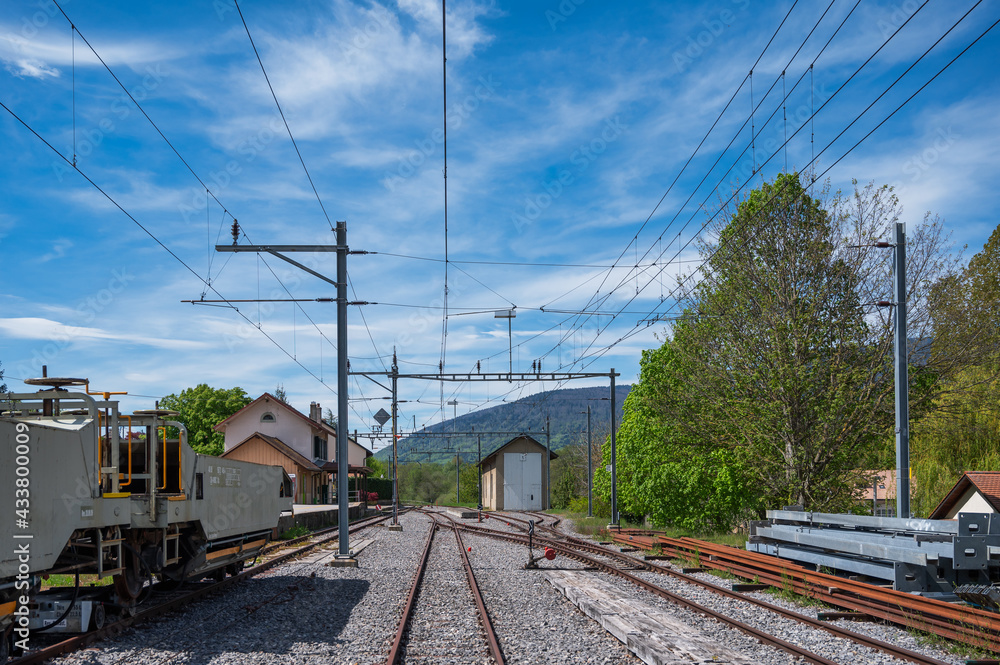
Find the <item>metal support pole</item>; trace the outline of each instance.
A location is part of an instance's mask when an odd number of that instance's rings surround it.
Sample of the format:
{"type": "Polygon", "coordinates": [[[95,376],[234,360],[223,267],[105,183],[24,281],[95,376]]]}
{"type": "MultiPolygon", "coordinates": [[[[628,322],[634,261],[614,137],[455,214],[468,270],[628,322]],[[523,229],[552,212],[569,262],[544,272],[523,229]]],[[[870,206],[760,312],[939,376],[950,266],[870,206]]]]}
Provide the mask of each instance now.
{"type": "Polygon", "coordinates": [[[548,414],[546,417],[546,458],[545,462],[546,466],[546,502],[545,509],[547,510],[551,508],[551,493],[550,470],[550,436],[551,432],[550,427],[550,420],[548,414]]]}
{"type": "MultiPolygon", "coordinates": [[[[456,440],[456,504],[460,504],[460,455],[458,449],[458,444],[456,440]]],[[[453,436],[451,440],[454,440],[454,435],[457,428],[457,400],[451,400],[447,403],[453,406],[453,425],[452,430],[453,436]]]]}
{"type": "Polygon", "coordinates": [[[337,275],[337,323],[338,407],[337,437],[338,505],[339,546],[337,558],[350,558],[350,551],[348,527],[349,519],[348,490],[348,477],[349,467],[348,452],[349,448],[348,407],[348,387],[347,268],[346,264],[348,252],[346,222],[338,221],[336,225],[337,275]]]}
{"type": "Polygon", "coordinates": [[[587,440],[588,446],[588,473],[587,477],[588,489],[588,517],[592,517],[592,482],[593,478],[592,461],[592,439],[591,416],[591,405],[587,405],[587,430],[588,436],[587,440]]]}
{"type": "Polygon", "coordinates": [[[478,509],[481,510],[483,502],[482,491],[482,473],[481,460],[482,462],[481,453],[481,435],[477,435],[477,456],[478,478],[478,509]]]}
{"type": "Polygon", "coordinates": [[[391,413],[392,415],[392,468],[391,472],[392,482],[392,525],[398,525],[398,491],[397,468],[397,413],[398,395],[397,391],[398,367],[394,350],[391,379],[392,397],[391,413]]]}
{"type": "Polygon", "coordinates": [[[910,518],[909,445],[908,393],[907,323],[905,229],[904,223],[896,222],[894,232],[894,298],[896,322],[895,335],[895,408],[896,442],[896,490],[897,518],[910,518]]]}
{"type": "Polygon", "coordinates": [[[610,394],[611,410],[610,417],[611,431],[610,435],[611,447],[611,514],[612,524],[619,525],[619,516],[617,502],[617,466],[616,451],[615,402],[615,372],[613,367],[610,372],[610,394]]]}
{"type": "Polygon", "coordinates": [[[512,318],[508,317],[509,348],[509,377],[512,373],[512,318]]]}

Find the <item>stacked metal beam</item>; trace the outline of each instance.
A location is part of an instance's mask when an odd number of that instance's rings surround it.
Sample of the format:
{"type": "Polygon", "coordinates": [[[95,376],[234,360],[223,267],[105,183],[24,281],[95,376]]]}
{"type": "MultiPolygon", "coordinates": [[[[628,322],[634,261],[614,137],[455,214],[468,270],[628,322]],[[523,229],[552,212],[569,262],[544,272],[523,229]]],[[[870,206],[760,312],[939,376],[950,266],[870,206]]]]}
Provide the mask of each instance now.
{"type": "Polygon", "coordinates": [[[774,510],[767,513],[768,519],[752,523],[747,549],[815,566],[817,570],[833,572],[892,585],[892,589],[947,599],[957,598],[956,587],[971,585],[988,586],[1000,581],[1000,515],[984,513],[960,513],[958,520],[937,520],[896,518],[774,510]]]}

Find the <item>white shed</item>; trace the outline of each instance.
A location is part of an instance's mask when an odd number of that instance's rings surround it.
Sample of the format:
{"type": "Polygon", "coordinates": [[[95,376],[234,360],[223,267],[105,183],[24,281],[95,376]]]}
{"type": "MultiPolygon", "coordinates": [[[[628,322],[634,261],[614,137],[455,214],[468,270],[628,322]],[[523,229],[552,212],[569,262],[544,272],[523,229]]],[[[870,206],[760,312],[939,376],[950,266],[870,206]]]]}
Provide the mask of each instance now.
{"type": "MultiPolygon", "coordinates": [[[[483,507],[490,510],[542,510],[548,508],[547,502],[548,490],[545,471],[545,446],[528,435],[521,435],[508,442],[483,459],[481,465],[483,496],[483,507]]],[[[550,461],[558,456],[554,453],[550,452],[550,461]]]]}

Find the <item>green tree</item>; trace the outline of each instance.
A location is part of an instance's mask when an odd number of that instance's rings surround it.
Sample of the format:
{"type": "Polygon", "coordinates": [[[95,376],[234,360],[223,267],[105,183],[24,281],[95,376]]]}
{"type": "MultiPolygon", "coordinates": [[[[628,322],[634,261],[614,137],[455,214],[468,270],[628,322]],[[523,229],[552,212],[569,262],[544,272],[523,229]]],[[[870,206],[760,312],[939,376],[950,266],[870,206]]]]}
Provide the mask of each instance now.
{"type": "Polygon", "coordinates": [[[445,465],[427,463],[413,462],[406,464],[398,464],[397,468],[399,497],[403,501],[415,502],[425,504],[432,504],[442,495],[447,493],[449,489],[454,492],[454,464],[450,473],[445,465]]]}
{"type": "MultiPolygon", "coordinates": [[[[654,406],[662,413],[671,442],[678,442],[713,475],[737,465],[752,478],[758,505],[800,504],[811,510],[835,511],[855,508],[857,491],[869,480],[859,471],[872,468],[893,427],[892,312],[869,307],[891,293],[891,252],[874,247],[874,241],[885,237],[900,214],[899,202],[888,187],[855,187],[854,195],[830,197],[825,188],[813,199],[796,174],[780,174],[773,183],[765,183],[719,217],[714,241],[701,244],[705,262],[696,281],[678,300],[687,317],[674,327],[671,345],[677,365],[674,375],[684,378],[676,393],[662,394],[654,406]]],[[[939,219],[929,217],[907,230],[909,326],[918,340],[929,334],[928,285],[947,272],[949,262],[939,219]]],[[[939,356],[922,351],[921,372],[914,372],[914,385],[923,387],[910,397],[915,414],[932,405],[934,384],[948,369],[939,356]]]]}
{"type": "Polygon", "coordinates": [[[4,374],[4,370],[0,368],[0,392],[7,392],[7,388],[6,384],[2,382],[4,374]]]}
{"type": "Polygon", "coordinates": [[[224,447],[224,434],[213,429],[217,424],[235,413],[253,401],[242,388],[220,389],[212,388],[205,384],[200,384],[195,387],[183,390],[178,395],[172,394],[165,397],[160,401],[160,407],[179,412],[178,420],[184,424],[188,431],[190,445],[196,452],[213,455],[222,454],[224,447]]]}
{"type": "Polygon", "coordinates": [[[288,401],[286,392],[282,384],[278,383],[274,391],[274,397],[286,405],[290,405],[288,401]]]}
{"type": "MultiPolygon", "coordinates": [[[[703,532],[727,531],[762,510],[760,493],[755,490],[753,477],[739,457],[740,451],[723,447],[698,449],[684,428],[671,421],[664,411],[665,402],[683,394],[685,379],[670,341],[658,349],[643,352],[640,364],[640,380],[626,399],[621,425],[617,433],[617,470],[619,511],[636,519],[646,516],[657,526],[671,525],[703,532]]],[[[603,500],[610,500],[610,476],[605,467],[610,461],[610,446],[604,446],[604,456],[595,476],[595,486],[603,500]]]]}
{"type": "Polygon", "coordinates": [[[966,470],[1000,470],[1000,357],[1000,270],[1000,226],[997,226],[982,251],[973,256],[966,268],[939,279],[932,292],[934,324],[933,346],[936,352],[963,369],[939,382],[935,398],[936,409],[912,425],[911,458],[914,478],[912,503],[914,514],[925,517],[966,470]]]}

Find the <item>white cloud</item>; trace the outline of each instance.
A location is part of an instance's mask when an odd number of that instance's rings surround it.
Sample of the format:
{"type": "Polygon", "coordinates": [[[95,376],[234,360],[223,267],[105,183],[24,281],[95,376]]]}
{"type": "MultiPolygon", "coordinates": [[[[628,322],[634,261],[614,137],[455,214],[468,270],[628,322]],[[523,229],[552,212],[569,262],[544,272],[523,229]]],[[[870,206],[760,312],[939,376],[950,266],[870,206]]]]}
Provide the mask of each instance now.
{"type": "Polygon", "coordinates": [[[110,332],[104,329],[82,326],[70,326],[57,321],[35,317],[19,317],[17,318],[0,318],[0,330],[7,338],[47,341],[66,347],[77,343],[98,340],[124,342],[170,350],[190,350],[206,347],[203,343],[185,340],[154,337],[139,335],[129,332],[110,332]]]}
{"type": "Polygon", "coordinates": [[[57,78],[61,75],[59,70],[46,64],[40,60],[29,58],[18,58],[10,60],[4,59],[7,70],[16,76],[42,79],[48,77],[57,78]]]}

